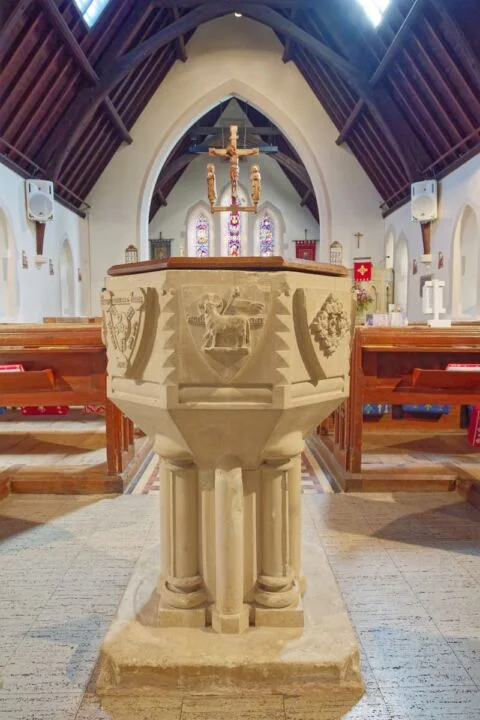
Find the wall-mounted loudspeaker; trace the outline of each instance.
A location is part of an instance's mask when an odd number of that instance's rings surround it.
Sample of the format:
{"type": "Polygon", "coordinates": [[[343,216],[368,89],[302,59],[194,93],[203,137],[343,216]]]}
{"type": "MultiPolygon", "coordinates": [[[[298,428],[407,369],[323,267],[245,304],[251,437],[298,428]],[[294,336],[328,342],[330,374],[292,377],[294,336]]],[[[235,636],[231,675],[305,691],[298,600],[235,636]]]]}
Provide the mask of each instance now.
{"type": "Polygon", "coordinates": [[[49,220],[53,220],[54,214],[54,195],[53,182],[35,179],[33,180],[26,180],[26,207],[28,220],[44,223],[49,220]]]}
{"type": "Polygon", "coordinates": [[[411,184],[411,213],[413,221],[425,222],[429,222],[437,219],[438,215],[437,180],[427,180],[411,184]]]}

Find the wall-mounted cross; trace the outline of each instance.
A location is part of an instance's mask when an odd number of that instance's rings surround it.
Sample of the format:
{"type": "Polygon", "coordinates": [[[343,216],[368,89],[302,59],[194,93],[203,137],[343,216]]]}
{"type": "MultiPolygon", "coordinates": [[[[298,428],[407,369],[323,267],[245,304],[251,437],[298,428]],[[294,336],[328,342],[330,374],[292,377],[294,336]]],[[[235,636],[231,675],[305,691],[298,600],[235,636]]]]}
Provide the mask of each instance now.
{"type": "Polygon", "coordinates": [[[358,232],[354,234],[354,238],[355,236],[357,239],[357,248],[360,248],[360,239],[365,235],[363,234],[359,232],[358,232]]]}

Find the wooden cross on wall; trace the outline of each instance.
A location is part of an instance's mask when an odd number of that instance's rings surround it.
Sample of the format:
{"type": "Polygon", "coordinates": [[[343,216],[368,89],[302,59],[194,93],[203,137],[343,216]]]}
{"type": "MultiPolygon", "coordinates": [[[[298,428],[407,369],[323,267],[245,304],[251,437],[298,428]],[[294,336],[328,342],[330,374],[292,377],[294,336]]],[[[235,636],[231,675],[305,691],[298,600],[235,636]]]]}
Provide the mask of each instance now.
{"type": "Polygon", "coordinates": [[[354,234],[354,238],[355,236],[357,239],[357,248],[360,248],[360,239],[365,235],[363,234],[359,232],[358,232],[354,234]]]}

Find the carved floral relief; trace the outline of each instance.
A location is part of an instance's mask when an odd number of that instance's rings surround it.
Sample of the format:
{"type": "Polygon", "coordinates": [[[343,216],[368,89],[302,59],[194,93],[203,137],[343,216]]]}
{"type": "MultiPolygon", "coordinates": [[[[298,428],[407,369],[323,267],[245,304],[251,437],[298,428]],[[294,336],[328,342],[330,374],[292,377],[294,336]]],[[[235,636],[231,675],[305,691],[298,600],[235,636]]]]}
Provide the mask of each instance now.
{"type": "Polygon", "coordinates": [[[314,318],[310,325],[310,331],[315,341],[318,345],[320,349],[326,357],[332,356],[338,348],[342,339],[349,330],[349,319],[348,315],[339,299],[332,294],[329,294],[314,318]]]}

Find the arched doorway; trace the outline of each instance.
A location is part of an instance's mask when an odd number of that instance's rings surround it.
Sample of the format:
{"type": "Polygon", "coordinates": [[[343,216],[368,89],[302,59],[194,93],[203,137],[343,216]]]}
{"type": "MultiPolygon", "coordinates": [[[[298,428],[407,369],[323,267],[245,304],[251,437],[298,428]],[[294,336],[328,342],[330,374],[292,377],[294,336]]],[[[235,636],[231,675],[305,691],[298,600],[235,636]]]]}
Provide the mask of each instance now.
{"type": "Polygon", "coordinates": [[[385,246],[385,268],[394,269],[394,235],[391,230],[386,237],[385,246]]]}
{"type": "Polygon", "coordinates": [[[16,299],[15,264],[15,255],[12,235],[10,231],[10,226],[5,212],[0,208],[0,321],[10,321],[16,319],[17,308],[16,299]]]}
{"type": "Polygon", "coordinates": [[[408,273],[409,263],[407,242],[405,236],[400,236],[395,249],[394,256],[394,303],[403,310],[407,311],[408,297],[408,273]]]}
{"type": "Polygon", "coordinates": [[[459,316],[477,317],[480,313],[479,273],[480,269],[480,228],[477,216],[471,206],[466,206],[460,221],[456,238],[458,250],[454,255],[454,261],[458,292],[458,312],[459,316]]]}
{"type": "Polygon", "coordinates": [[[66,317],[71,317],[75,316],[75,297],[74,274],[74,268],[73,257],[70,245],[68,239],[65,239],[60,254],[60,294],[61,316],[66,317]]]}

